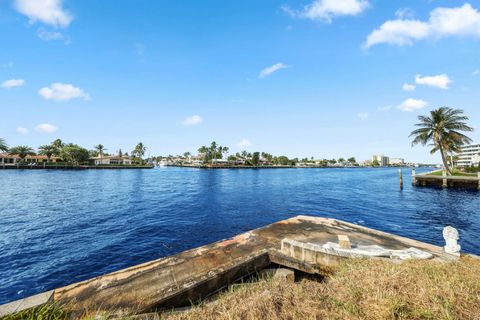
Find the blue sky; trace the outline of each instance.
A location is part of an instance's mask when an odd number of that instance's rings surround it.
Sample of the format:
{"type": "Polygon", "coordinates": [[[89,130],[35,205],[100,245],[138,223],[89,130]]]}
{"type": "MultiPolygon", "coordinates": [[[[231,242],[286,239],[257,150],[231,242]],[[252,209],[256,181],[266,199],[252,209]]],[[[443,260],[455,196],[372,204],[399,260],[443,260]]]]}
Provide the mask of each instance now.
{"type": "MultiPolygon", "coordinates": [[[[442,105],[462,108],[471,119],[470,124],[479,130],[480,39],[480,2],[417,0],[413,1],[339,0],[148,1],[88,0],[0,0],[0,36],[3,44],[0,53],[0,135],[11,145],[28,145],[36,147],[58,138],[90,148],[101,142],[112,152],[120,149],[130,151],[139,140],[145,143],[151,155],[193,152],[201,145],[214,140],[235,152],[245,148],[250,151],[264,151],[291,156],[325,158],[354,156],[363,161],[378,153],[414,161],[440,162],[439,156],[430,156],[426,147],[411,148],[408,136],[418,115],[442,105]]],[[[480,130],[470,135],[476,141],[480,141],[480,130]]]]}

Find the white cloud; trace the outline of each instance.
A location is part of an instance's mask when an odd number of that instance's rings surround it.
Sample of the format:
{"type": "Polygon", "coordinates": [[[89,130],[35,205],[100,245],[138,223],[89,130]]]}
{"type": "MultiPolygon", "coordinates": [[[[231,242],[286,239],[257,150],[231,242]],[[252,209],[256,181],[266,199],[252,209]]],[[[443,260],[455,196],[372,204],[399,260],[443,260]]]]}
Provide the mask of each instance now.
{"type": "Polygon", "coordinates": [[[424,108],[428,105],[428,102],[420,99],[416,99],[410,98],[400,104],[400,105],[397,107],[403,111],[410,112],[424,108]]]}
{"type": "Polygon", "coordinates": [[[29,130],[27,128],[19,126],[19,127],[16,128],[16,132],[20,134],[25,135],[29,133],[29,130]]]}
{"type": "Polygon", "coordinates": [[[415,78],[415,83],[420,85],[424,85],[432,87],[440,88],[445,90],[449,88],[449,84],[452,84],[452,80],[446,74],[440,74],[442,75],[432,76],[426,76],[416,75],[415,78]]]}
{"type": "Polygon", "coordinates": [[[90,98],[89,94],[85,92],[81,89],[70,84],[57,83],[53,83],[48,87],[41,88],[38,92],[40,96],[47,100],[63,101],[67,101],[72,99],[81,98],[85,100],[89,100],[90,98]]]}
{"type": "Polygon", "coordinates": [[[282,9],[287,13],[293,17],[301,18],[305,18],[313,20],[318,20],[329,24],[335,17],[344,16],[354,16],[358,15],[368,8],[370,5],[368,0],[314,0],[313,2],[307,5],[301,10],[294,10],[287,6],[283,6],[282,9]]]}
{"type": "Polygon", "coordinates": [[[414,20],[392,20],[384,23],[380,28],[373,31],[368,37],[364,47],[367,48],[377,44],[384,43],[394,44],[400,46],[413,44],[413,40],[425,38],[429,35],[429,30],[428,25],[420,21],[414,20]]]}
{"type": "Polygon", "coordinates": [[[358,113],[357,115],[360,120],[364,120],[368,119],[369,115],[369,114],[365,112],[363,113],[358,113]]]}
{"type": "Polygon", "coordinates": [[[403,90],[406,91],[414,91],[416,88],[416,86],[412,84],[405,83],[402,87],[403,90]]]}
{"type": "Polygon", "coordinates": [[[391,107],[393,106],[384,106],[376,108],[379,109],[377,110],[384,112],[382,111],[387,111],[393,108],[391,107]]]}
{"type": "Polygon", "coordinates": [[[193,115],[193,116],[185,118],[182,122],[182,124],[186,126],[190,126],[197,125],[203,122],[203,118],[198,115],[193,115]]]}
{"type": "Polygon", "coordinates": [[[59,128],[51,124],[45,123],[44,123],[37,125],[35,128],[36,131],[40,133],[53,133],[57,131],[58,129],[59,128]]]}
{"type": "Polygon", "coordinates": [[[401,46],[413,44],[414,41],[430,38],[442,38],[451,36],[476,37],[480,38],[480,12],[467,3],[460,7],[452,8],[436,8],[430,12],[430,16],[428,21],[423,21],[403,18],[387,21],[368,36],[364,45],[365,49],[378,44],[384,43],[401,46]]]}
{"type": "Polygon", "coordinates": [[[477,69],[473,71],[472,74],[474,76],[476,76],[480,74],[480,70],[478,69],[477,69]]]}
{"type": "Polygon", "coordinates": [[[60,32],[56,31],[48,31],[43,29],[39,29],[37,32],[37,36],[42,40],[46,41],[61,40],[65,40],[66,44],[67,43],[71,42],[60,32]]]}
{"type": "Polygon", "coordinates": [[[406,7],[405,8],[401,8],[399,9],[395,12],[395,16],[400,19],[412,18],[415,16],[415,12],[413,9],[406,7]]]}
{"type": "Polygon", "coordinates": [[[9,79],[11,80],[7,80],[1,83],[0,86],[2,88],[9,89],[22,86],[25,84],[25,80],[23,79],[9,79]]]}
{"type": "Polygon", "coordinates": [[[241,149],[246,149],[252,145],[252,143],[248,140],[246,139],[242,139],[241,141],[237,143],[237,147],[239,147],[241,149]]]}
{"type": "Polygon", "coordinates": [[[288,68],[289,66],[283,63],[277,63],[264,69],[260,72],[259,77],[260,78],[264,78],[282,69],[288,68]]]}
{"type": "Polygon", "coordinates": [[[63,0],[15,0],[15,6],[17,10],[22,14],[26,15],[30,19],[30,23],[34,23],[38,21],[56,27],[64,28],[68,26],[71,22],[73,20],[73,16],[62,8],[62,4],[63,0]]]}

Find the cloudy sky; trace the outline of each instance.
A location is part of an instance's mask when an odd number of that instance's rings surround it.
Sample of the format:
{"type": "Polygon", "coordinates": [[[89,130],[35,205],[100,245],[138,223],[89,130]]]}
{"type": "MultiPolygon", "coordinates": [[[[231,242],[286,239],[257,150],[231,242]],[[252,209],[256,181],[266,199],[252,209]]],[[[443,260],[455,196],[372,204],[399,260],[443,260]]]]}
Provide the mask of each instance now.
{"type": "Polygon", "coordinates": [[[293,156],[325,158],[355,156],[362,161],[380,153],[413,161],[439,162],[438,156],[430,157],[427,149],[420,147],[411,148],[408,136],[418,115],[443,105],[464,109],[477,131],[470,136],[480,142],[480,1],[426,0],[396,1],[364,0],[251,0],[235,1],[213,0],[170,1],[124,0],[2,0],[0,4],[0,35],[2,42],[0,53],[0,135],[11,145],[29,145],[35,147],[58,138],[88,147],[102,143],[112,152],[121,148],[128,152],[139,140],[147,145],[151,155],[191,152],[214,139],[234,152],[244,149],[293,156]]]}

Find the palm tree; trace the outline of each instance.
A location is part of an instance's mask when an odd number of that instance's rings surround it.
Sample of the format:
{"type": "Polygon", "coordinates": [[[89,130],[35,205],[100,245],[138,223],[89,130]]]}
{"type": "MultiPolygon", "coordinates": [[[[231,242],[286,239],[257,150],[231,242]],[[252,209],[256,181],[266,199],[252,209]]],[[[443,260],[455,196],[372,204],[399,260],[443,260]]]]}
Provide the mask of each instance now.
{"type": "Polygon", "coordinates": [[[97,150],[100,157],[101,159],[103,156],[103,154],[105,150],[108,150],[101,144],[97,144],[99,145],[94,146],[95,150],[97,150]]]}
{"type": "Polygon", "coordinates": [[[7,152],[8,150],[8,146],[5,140],[1,138],[0,139],[0,151],[2,151],[7,152]]]}
{"type": "Polygon", "coordinates": [[[135,154],[141,160],[145,153],[147,148],[144,146],[142,142],[139,142],[133,151],[132,154],[135,154]]]}
{"type": "Polygon", "coordinates": [[[210,154],[212,155],[211,159],[213,163],[216,160],[218,151],[218,146],[216,142],[214,141],[213,141],[210,146],[210,154]]]}
{"type": "Polygon", "coordinates": [[[34,150],[30,147],[26,146],[17,146],[12,148],[8,151],[12,154],[17,154],[22,160],[22,161],[29,155],[35,155],[35,154],[34,150]]]}
{"type": "Polygon", "coordinates": [[[221,151],[222,155],[225,154],[227,154],[229,151],[229,147],[223,147],[221,151]]]}
{"type": "Polygon", "coordinates": [[[57,152],[57,148],[52,144],[48,145],[45,145],[41,146],[38,148],[39,152],[39,154],[48,156],[47,157],[47,160],[50,161],[52,156],[53,155],[57,152]]]}
{"type": "Polygon", "coordinates": [[[414,125],[419,128],[413,131],[409,136],[414,138],[412,142],[412,146],[419,144],[432,146],[431,154],[440,151],[444,168],[450,176],[452,172],[447,160],[448,153],[455,152],[459,152],[461,146],[473,142],[470,138],[460,132],[470,132],[474,130],[466,124],[468,117],[464,115],[463,110],[446,107],[442,107],[431,111],[429,116],[418,116],[419,123],[414,125]]]}
{"type": "Polygon", "coordinates": [[[61,139],[55,139],[51,144],[54,148],[55,150],[53,154],[54,155],[58,157],[59,157],[62,149],[65,145],[61,139]]]}
{"type": "Polygon", "coordinates": [[[198,149],[198,153],[202,155],[203,155],[203,161],[204,163],[208,162],[209,156],[209,152],[210,154],[209,148],[206,146],[202,146],[198,149]]]}

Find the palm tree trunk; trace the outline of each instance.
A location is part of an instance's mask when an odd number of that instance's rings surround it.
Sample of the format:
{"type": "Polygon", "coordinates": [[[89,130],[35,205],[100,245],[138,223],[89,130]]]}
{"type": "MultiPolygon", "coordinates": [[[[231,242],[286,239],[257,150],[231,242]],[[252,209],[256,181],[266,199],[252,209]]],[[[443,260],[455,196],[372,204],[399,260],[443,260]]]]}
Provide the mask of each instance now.
{"type": "Polygon", "coordinates": [[[452,175],[452,173],[451,168],[450,168],[446,159],[445,152],[441,144],[440,145],[440,151],[442,159],[443,164],[446,170],[448,175],[452,175]]]}

